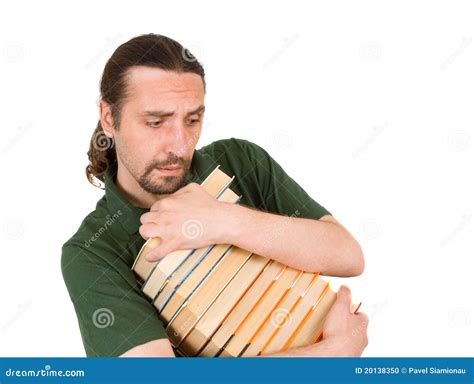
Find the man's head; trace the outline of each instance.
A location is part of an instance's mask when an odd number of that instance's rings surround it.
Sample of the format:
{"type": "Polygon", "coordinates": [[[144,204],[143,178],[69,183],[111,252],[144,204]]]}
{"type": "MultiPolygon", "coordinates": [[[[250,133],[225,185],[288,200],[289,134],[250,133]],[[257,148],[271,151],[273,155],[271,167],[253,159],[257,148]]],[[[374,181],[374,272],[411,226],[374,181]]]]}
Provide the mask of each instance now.
{"type": "Polygon", "coordinates": [[[177,42],[164,36],[150,34],[137,37],[120,46],[109,59],[105,67],[101,82],[100,119],[92,138],[88,154],[90,162],[86,170],[88,180],[94,185],[98,185],[96,179],[104,181],[104,172],[116,162],[120,172],[128,179],[134,179],[144,191],[154,194],[162,194],[173,193],[182,186],[189,171],[194,150],[201,133],[204,108],[205,82],[203,68],[195,58],[177,42]],[[164,169],[178,167],[175,171],[164,169]]]}

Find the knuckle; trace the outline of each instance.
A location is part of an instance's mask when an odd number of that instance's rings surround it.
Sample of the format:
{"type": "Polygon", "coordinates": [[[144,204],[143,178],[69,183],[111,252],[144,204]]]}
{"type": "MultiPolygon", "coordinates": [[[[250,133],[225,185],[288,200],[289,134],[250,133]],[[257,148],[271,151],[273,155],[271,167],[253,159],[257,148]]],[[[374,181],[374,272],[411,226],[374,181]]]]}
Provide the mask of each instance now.
{"type": "Polygon", "coordinates": [[[369,343],[369,339],[366,333],[363,340],[363,344],[365,348],[369,343]]]}
{"type": "Polygon", "coordinates": [[[147,230],[145,226],[143,225],[139,227],[139,232],[142,237],[146,237],[147,233],[147,230]]]}
{"type": "Polygon", "coordinates": [[[362,323],[368,324],[369,319],[367,314],[365,313],[360,313],[356,316],[360,316],[360,319],[362,323]]]}
{"type": "Polygon", "coordinates": [[[155,211],[162,211],[170,208],[170,206],[172,203],[172,202],[171,198],[167,197],[168,198],[163,198],[155,202],[152,206],[152,210],[155,211]]]}
{"type": "Polygon", "coordinates": [[[172,220],[171,220],[173,215],[168,211],[163,211],[160,215],[160,221],[164,222],[162,223],[167,225],[171,224],[172,220]]]}
{"type": "Polygon", "coordinates": [[[159,211],[160,207],[159,206],[159,201],[155,202],[154,202],[150,208],[150,212],[159,211]]]}

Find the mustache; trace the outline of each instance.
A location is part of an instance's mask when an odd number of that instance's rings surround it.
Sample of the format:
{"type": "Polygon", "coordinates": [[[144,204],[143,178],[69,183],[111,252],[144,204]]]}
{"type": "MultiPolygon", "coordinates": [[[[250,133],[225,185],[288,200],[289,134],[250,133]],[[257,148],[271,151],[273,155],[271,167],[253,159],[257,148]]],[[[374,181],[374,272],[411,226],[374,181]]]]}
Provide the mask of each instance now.
{"type": "Polygon", "coordinates": [[[164,161],[151,163],[147,168],[145,173],[146,175],[150,173],[155,169],[157,168],[176,167],[184,167],[188,162],[188,161],[184,159],[177,156],[173,156],[164,161]]]}

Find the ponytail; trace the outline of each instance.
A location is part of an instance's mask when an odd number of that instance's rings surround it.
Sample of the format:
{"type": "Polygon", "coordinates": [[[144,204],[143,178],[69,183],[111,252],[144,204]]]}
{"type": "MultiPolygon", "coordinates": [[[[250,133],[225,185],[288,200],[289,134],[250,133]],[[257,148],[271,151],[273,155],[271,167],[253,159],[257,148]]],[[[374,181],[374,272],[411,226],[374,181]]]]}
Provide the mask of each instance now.
{"type": "Polygon", "coordinates": [[[96,128],[93,133],[87,154],[89,159],[89,163],[86,168],[86,175],[88,180],[93,186],[104,189],[100,182],[105,183],[104,177],[106,170],[117,161],[114,145],[114,140],[106,136],[99,121],[96,128]]]}

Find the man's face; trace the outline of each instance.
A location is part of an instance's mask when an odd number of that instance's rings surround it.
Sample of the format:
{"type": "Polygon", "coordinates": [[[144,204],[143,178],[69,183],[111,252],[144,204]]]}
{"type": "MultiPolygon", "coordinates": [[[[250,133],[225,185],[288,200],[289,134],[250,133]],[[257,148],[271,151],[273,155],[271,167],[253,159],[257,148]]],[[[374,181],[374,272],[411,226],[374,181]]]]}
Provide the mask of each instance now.
{"type": "Polygon", "coordinates": [[[193,73],[179,73],[141,66],[129,69],[128,85],[130,95],[122,106],[120,128],[114,132],[115,144],[118,160],[145,191],[154,194],[171,194],[182,187],[186,176],[189,175],[193,153],[201,133],[204,110],[204,86],[200,76],[193,73]]]}

